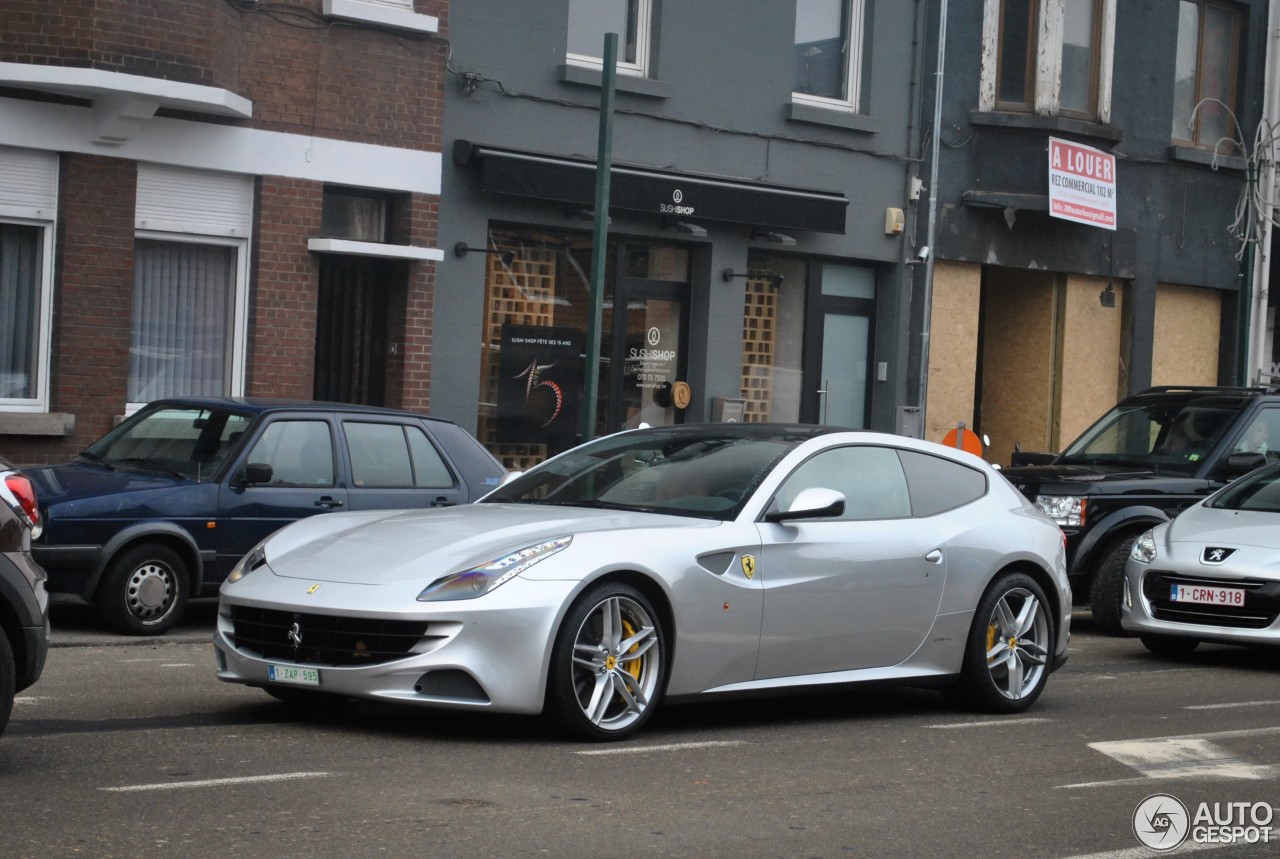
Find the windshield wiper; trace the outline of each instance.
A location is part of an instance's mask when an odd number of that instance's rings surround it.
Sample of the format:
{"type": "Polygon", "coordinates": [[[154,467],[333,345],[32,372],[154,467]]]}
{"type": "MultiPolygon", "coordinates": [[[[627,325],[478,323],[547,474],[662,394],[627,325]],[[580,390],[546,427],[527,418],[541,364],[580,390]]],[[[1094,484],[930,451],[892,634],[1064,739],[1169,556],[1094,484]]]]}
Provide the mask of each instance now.
{"type": "Polygon", "coordinates": [[[116,470],[114,466],[109,463],[98,454],[86,450],[78,454],[77,458],[86,460],[112,471],[116,470]]]}
{"type": "Polygon", "coordinates": [[[188,479],[188,476],[177,470],[141,457],[131,457],[117,460],[118,463],[136,466],[143,470],[167,474],[182,479],[188,479]]]}
{"type": "Polygon", "coordinates": [[[583,507],[583,508],[617,510],[636,512],[653,512],[651,508],[597,500],[541,500],[530,502],[552,506],[583,507]]]}

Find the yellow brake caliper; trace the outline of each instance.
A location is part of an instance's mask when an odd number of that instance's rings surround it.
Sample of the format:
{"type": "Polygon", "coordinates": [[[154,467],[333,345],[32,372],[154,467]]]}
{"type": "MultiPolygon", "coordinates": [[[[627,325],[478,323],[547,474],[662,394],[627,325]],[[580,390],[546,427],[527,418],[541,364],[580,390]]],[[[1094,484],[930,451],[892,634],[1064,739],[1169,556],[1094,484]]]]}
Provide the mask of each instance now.
{"type": "MultiPolygon", "coordinates": [[[[625,669],[638,683],[640,676],[643,665],[643,659],[630,660],[630,664],[625,669]]],[[[624,637],[630,637],[635,633],[635,629],[628,620],[623,620],[624,637]]],[[[640,648],[638,643],[632,646],[627,652],[632,654],[640,648]]]]}
{"type": "MultiPolygon", "coordinates": [[[[989,654],[994,647],[997,635],[997,624],[993,623],[990,623],[988,629],[986,645],[986,652],[989,654]]],[[[988,654],[988,663],[990,664],[992,659],[988,654]]]]}

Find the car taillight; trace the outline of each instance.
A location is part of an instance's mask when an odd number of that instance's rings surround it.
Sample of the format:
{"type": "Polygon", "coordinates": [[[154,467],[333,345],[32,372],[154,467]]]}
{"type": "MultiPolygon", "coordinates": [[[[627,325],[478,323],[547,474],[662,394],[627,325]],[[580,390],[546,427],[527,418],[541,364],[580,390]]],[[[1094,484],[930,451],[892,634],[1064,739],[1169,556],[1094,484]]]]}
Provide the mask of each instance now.
{"type": "Polygon", "coordinates": [[[39,529],[39,513],[36,494],[33,485],[27,477],[16,474],[7,474],[4,479],[5,485],[16,502],[19,509],[28,519],[33,529],[39,529]]]}

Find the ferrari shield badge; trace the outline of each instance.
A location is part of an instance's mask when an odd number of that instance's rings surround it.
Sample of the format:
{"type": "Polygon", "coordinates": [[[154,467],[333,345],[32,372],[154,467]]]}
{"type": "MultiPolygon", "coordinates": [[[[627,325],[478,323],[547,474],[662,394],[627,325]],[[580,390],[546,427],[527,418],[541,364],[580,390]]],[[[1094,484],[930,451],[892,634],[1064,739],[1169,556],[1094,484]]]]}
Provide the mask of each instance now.
{"type": "Polygon", "coordinates": [[[756,564],[756,560],[754,556],[749,554],[744,554],[741,558],[741,565],[743,573],[748,580],[752,579],[754,575],[756,564]]]}

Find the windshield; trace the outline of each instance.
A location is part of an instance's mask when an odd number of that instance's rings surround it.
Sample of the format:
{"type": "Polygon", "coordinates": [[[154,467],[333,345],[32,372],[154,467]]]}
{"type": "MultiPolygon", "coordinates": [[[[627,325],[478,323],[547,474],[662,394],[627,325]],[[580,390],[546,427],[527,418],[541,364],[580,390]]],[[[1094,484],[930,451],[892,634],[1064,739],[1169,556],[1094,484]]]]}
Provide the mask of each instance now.
{"type": "Polygon", "coordinates": [[[1280,465],[1273,465],[1256,471],[1231,484],[1205,503],[1206,507],[1230,510],[1280,513],[1280,465]]]}
{"type": "Polygon", "coordinates": [[[159,406],[144,409],[86,449],[80,458],[112,468],[151,471],[197,480],[211,477],[234,449],[252,420],[252,416],[221,409],[207,409],[192,407],[159,406]]]}
{"type": "Polygon", "coordinates": [[[484,500],[489,503],[521,503],[613,508],[726,520],[735,517],[753,491],[778,460],[812,433],[777,431],[773,433],[710,430],[690,432],[657,429],[603,438],[544,463],[495,491],[484,500]]]}
{"type": "Polygon", "coordinates": [[[1117,406],[1064,451],[1059,461],[1142,466],[1173,472],[1191,473],[1208,454],[1232,424],[1238,410],[1218,405],[1148,403],[1140,405],[1117,406]]]}

